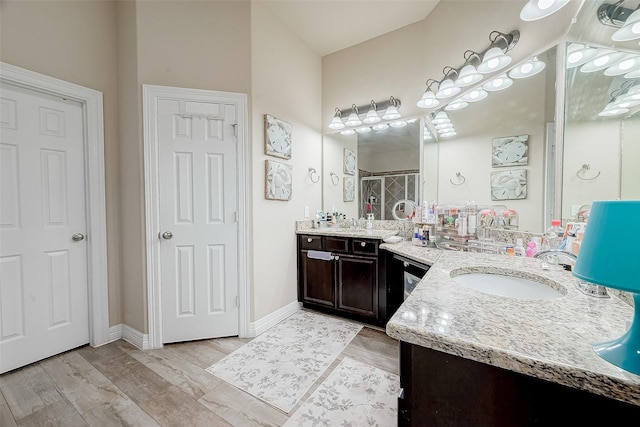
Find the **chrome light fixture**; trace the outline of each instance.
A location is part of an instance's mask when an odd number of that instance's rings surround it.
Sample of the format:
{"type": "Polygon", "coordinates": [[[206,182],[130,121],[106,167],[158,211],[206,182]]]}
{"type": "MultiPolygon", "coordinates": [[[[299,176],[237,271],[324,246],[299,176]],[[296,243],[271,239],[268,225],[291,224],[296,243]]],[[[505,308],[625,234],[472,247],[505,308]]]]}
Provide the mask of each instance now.
{"type": "Polygon", "coordinates": [[[517,79],[525,78],[530,77],[540,72],[545,68],[546,64],[534,56],[534,57],[520,65],[511,70],[508,74],[510,78],[517,79]]]}
{"type": "Polygon", "coordinates": [[[397,109],[401,103],[397,100],[392,96],[391,95],[390,100],[391,105],[388,106],[385,112],[382,117],[382,119],[387,120],[395,120],[400,118],[401,116],[398,111],[397,109]]]}
{"type": "Polygon", "coordinates": [[[439,136],[444,138],[449,137],[455,136],[457,134],[453,125],[446,112],[441,110],[431,114],[431,120],[439,136]]]}
{"type": "MultiPolygon", "coordinates": [[[[498,71],[506,66],[511,62],[512,58],[506,54],[509,50],[513,49],[519,40],[520,34],[518,30],[513,30],[507,34],[497,31],[493,31],[489,34],[490,46],[481,54],[468,50],[464,52],[465,63],[458,69],[448,66],[443,69],[444,78],[439,81],[431,79],[427,79],[427,88],[418,102],[417,106],[421,108],[434,108],[440,105],[441,100],[454,96],[461,92],[461,88],[469,86],[481,81],[484,75],[498,71]],[[438,90],[434,92],[431,87],[435,83],[439,83],[438,90]]],[[[467,99],[462,101],[469,102],[467,99]]]]}
{"type": "Polygon", "coordinates": [[[598,53],[596,48],[592,48],[587,45],[577,44],[571,44],[567,49],[567,68],[573,68],[582,65],[587,62],[594,58],[598,53]]]}
{"type": "Polygon", "coordinates": [[[431,89],[431,85],[438,82],[432,79],[428,79],[426,83],[427,84],[427,88],[421,98],[417,103],[418,108],[432,108],[437,106],[441,103],[436,97],[435,93],[431,89]]]}
{"type": "Polygon", "coordinates": [[[608,117],[617,116],[628,113],[631,109],[640,105],[640,80],[634,81],[627,81],[622,84],[619,89],[615,90],[611,93],[611,100],[599,114],[602,117],[608,117]]]}
{"type": "MultiPolygon", "coordinates": [[[[450,74],[455,74],[457,78],[457,71],[450,67],[448,67],[450,69],[445,73],[445,77],[442,82],[440,82],[438,90],[435,95],[437,99],[443,99],[448,98],[457,94],[461,91],[460,87],[456,86],[452,77],[449,77],[450,74]]],[[[444,69],[447,70],[447,67],[444,69]]]]}
{"type": "Polygon", "coordinates": [[[615,64],[605,70],[604,74],[608,76],[615,76],[625,74],[640,69],[640,55],[627,54],[619,61],[615,64]]]}
{"type": "Polygon", "coordinates": [[[559,10],[564,6],[569,3],[569,0],[529,0],[521,10],[520,17],[523,21],[535,21],[549,16],[559,10]]]}
{"type": "Polygon", "coordinates": [[[483,75],[477,71],[476,66],[481,63],[480,56],[472,50],[468,50],[464,53],[465,63],[461,69],[455,82],[455,85],[459,87],[466,87],[478,82],[483,79],[483,75]]]}
{"type": "Polygon", "coordinates": [[[614,41],[627,41],[640,39],[640,6],[635,10],[623,7],[625,1],[623,0],[613,4],[604,4],[599,7],[597,13],[597,17],[602,24],[620,28],[610,37],[614,41]]]}
{"type": "Polygon", "coordinates": [[[343,129],[346,125],[342,122],[341,115],[341,111],[336,107],[334,116],[331,122],[328,127],[333,130],[339,130],[343,129]]]}
{"type": "Polygon", "coordinates": [[[499,70],[505,67],[511,62],[512,58],[505,54],[519,41],[519,32],[516,29],[507,35],[497,31],[492,32],[489,37],[491,44],[490,48],[487,50],[483,56],[482,62],[477,67],[478,72],[485,74],[491,73],[499,70]]]}
{"type": "Polygon", "coordinates": [[[387,100],[375,103],[374,99],[368,104],[358,106],[354,103],[350,109],[342,109],[336,108],[335,113],[328,127],[335,131],[341,131],[340,134],[351,135],[356,132],[361,133],[369,132],[372,130],[381,130],[387,128],[389,124],[383,123],[379,123],[383,120],[398,120],[401,116],[397,109],[401,106],[401,101],[392,96],[387,100]],[[366,115],[361,119],[360,111],[363,111],[368,108],[366,115]],[[346,121],[342,120],[343,115],[347,117],[346,121]],[[380,117],[381,111],[384,111],[384,115],[380,117]],[[343,129],[348,126],[351,129],[343,129]]]}
{"type": "Polygon", "coordinates": [[[352,106],[352,111],[348,117],[345,123],[345,125],[350,126],[360,126],[362,123],[358,116],[358,108],[354,103],[352,106]]]}
{"type": "Polygon", "coordinates": [[[613,65],[621,59],[624,55],[624,53],[613,50],[607,49],[597,49],[595,57],[586,63],[581,66],[580,71],[586,73],[598,71],[602,70],[609,67],[613,65]]]}
{"type": "Polygon", "coordinates": [[[377,112],[377,108],[375,103],[372,99],[371,103],[371,107],[367,113],[366,117],[363,120],[364,123],[369,124],[373,124],[381,121],[381,119],[377,112]]]}

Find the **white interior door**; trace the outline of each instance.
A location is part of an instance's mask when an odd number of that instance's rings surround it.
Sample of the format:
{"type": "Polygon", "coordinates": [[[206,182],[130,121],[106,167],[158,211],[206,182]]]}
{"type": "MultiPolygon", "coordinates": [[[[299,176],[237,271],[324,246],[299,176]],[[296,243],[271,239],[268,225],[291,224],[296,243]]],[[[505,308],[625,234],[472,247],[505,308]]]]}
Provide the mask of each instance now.
{"type": "Polygon", "coordinates": [[[0,87],[0,353],[0,373],[31,363],[89,342],[89,326],[87,272],[86,223],[84,175],[84,140],[83,111],[80,103],[2,83],[0,87]]]}
{"type": "Polygon", "coordinates": [[[238,237],[237,142],[238,104],[228,100],[165,99],[157,100],[155,106],[159,177],[160,270],[162,313],[162,339],[163,343],[227,336],[238,335],[238,237]]]}

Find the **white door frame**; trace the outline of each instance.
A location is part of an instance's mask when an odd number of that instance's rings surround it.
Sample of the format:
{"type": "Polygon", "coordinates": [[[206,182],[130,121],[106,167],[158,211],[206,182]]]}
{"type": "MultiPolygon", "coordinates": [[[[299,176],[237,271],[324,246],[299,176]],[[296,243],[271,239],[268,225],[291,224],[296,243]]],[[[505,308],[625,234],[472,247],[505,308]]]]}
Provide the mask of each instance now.
{"type": "Polygon", "coordinates": [[[108,343],[110,338],[108,311],[108,287],[105,186],[103,104],[103,96],[101,92],[8,64],[0,62],[0,82],[80,102],[82,106],[84,127],[84,157],[87,229],[88,296],[90,345],[97,346],[108,343]]]}
{"type": "Polygon", "coordinates": [[[148,344],[150,349],[163,347],[162,330],[162,314],[160,272],[159,203],[158,139],[156,133],[156,104],[158,99],[173,99],[188,98],[196,100],[209,101],[214,97],[224,97],[232,99],[238,103],[237,145],[238,205],[238,281],[239,303],[239,337],[250,337],[249,307],[250,303],[248,288],[248,249],[247,242],[249,225],[248,212],[247,172],[248,156],[248,125],[247,94],[149,85],[143,85],[143,119],[144,141],[145,195],[146,243],[147,267],[147,294],[149,335],[148,344]]]}

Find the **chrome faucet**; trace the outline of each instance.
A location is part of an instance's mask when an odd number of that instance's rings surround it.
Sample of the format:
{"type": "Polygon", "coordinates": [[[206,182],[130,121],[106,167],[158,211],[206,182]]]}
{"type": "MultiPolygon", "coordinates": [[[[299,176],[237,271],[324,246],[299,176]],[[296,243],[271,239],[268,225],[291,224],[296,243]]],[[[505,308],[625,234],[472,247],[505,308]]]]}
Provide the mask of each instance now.
{"type": "MultiPolygon", "coordinates": [[[[543,260],[542,268],[547,268],[549,267],[546,261],[552,264],[560,264],[574,266],[578,257],[571,252],[561,249],[545,249],[547,250],[542,250],[534,254],[534,258],[538,258],[543,260]],[[569,264],[559,262],[564,259],[569,261],[569,264]]],[[[609,296],[605,287],[577,279],[575,285],[578,290],[587,295],[602,298],[607,298],[609,296]]]]}
{"type": "Polygon", "coordinates": [[[349,223],[349,228],[352,230],[360,230],[360,225],[358,221],[354,218],[350,218],[349,223]]]}
{"type": "Polygon", "coordinates": [[[577,261],[577,256],[571,252],[566,251],[562,249],[547,249],[536,252],[534,255],[534,258],[538,258],[549,261],[553,264],[560,264],[561,258],[565,258],[569,260],[571,266],[575,265],[576,259],[577,261]]]}

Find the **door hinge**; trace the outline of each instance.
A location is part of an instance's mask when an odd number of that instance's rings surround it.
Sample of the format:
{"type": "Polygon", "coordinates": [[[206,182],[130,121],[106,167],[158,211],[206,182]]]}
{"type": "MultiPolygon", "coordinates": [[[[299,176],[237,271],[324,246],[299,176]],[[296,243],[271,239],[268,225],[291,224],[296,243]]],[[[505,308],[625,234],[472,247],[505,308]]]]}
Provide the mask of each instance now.
{"type": "Polygon", "coordinates": [[[236,223],[240,222],[239,221],[239,212],[237,211],[235,212],[234,213],[234,218],[236,223]]]}
{"type": "Polygon", "coordinates": [[[239,307],[239,295],[236,295],[235,302],[235,306],[236,308],[239,307]]]}
{"type": "Polygon", "coordinates": [[[231,126],[233,127],[234,131],[234,136],[238,137],[238,128],[237,124],[232,124],[231,126]]]}

